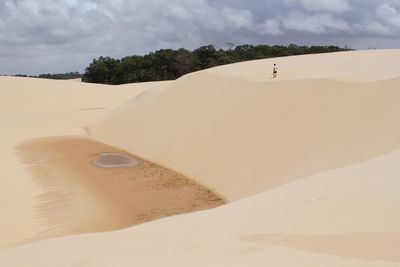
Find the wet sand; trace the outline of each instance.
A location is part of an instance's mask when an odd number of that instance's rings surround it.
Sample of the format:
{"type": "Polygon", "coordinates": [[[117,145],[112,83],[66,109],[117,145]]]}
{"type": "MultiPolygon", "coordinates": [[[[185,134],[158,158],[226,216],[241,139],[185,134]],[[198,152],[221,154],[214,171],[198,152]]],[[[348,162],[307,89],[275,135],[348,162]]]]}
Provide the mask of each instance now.
{"type": "Polygon", "coordinates": [[[100,167],[107,168],[111,168],[126,167],[138,165],[140,161],[127,155],[114,153],[102,153],[94,163],[100,167]]]}
{"type": "Polygon", "coordinates": [[[27,141],[18,147],[19,155],[32,174],[38,184],[42,187],[44,192],[38,198],[40,204],[36,208],[37,219],[43,224],[45,230],[40,233],[37,238],[41,239],[57,236],[90,232],[106,231],[119,229],[168,216],[212,208],[224,204],[223,199],[203,186],[175,172],[165,168],[137,158],[117,148],[83,137],[53,137],[27,141]]]}

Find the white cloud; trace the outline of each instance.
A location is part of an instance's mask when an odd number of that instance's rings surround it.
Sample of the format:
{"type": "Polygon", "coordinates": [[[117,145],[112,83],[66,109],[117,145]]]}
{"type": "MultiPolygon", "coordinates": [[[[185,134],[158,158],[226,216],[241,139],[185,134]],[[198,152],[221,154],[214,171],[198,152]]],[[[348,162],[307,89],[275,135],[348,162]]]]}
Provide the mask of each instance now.
{"type": "Polygon", "coordinates": [[[285,29],[295,31],[312,33],[317,34],[322,34],[342,32],[351,33],[352,29],[343,19],[337,18],[329,14],[324,13],[320,14],[316,14],[310,15],[305,13],[299,12],[294,12],[289,15],[284,17],[281,15],[280,20],[285,29]]]}
{"type": "Polygon", "coordinates": [[[398,15],[397,12],[397,11],[394,7],[387,3],[383,3],[385,4],[382,4],[378,7],[377,12],[378,16],[382,19],[385,19],[393,17],[398,15]]]}
{"type": "Polygon", "coordinates": [[[351,8],[351,6],[348,0],[284,0],[285,3],[290,6],[299,6],[308,11],[324,11],[340,13],[345,11],[349,11],[351,8]]]}

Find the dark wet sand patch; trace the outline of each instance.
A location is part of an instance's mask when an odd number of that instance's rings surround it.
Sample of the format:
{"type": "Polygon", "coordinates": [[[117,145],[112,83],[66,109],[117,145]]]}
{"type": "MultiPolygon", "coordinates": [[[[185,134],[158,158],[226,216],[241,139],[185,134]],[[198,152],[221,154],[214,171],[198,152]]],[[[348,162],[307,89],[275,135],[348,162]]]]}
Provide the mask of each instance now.
{"type": "Polygon", "coordinates": [[[36,182],[44,189],[44,193],[38,196],[36,200],[37,204],[36,214],[44,229],[39,235],[37,239],[81,233],[106,231],[124,228],[168,216],[213,208],[224,204],[223,199],[205,187],[182,175],[166,168],[140,159],[124,151],[85,137],[54,137],[31,140],[24,143],[18,147],[19,155],[32,173],[36,182]],[[101,167],[95,164],[101,158],[103,164],[113,165],[113,168],[101,167]],[[114,156],[104,158],[105,154],[114,156]],[[119,164],[123,166],[114,166],[119,164]]]}
{"type": "Polygon", "coordinates": [[[137,159],[125,154],[109,153],[101,153],[98,158],[94,162],[97,166],[105,168],[113,168],[126,167],[138,165],[141,161],[137,159]]]}

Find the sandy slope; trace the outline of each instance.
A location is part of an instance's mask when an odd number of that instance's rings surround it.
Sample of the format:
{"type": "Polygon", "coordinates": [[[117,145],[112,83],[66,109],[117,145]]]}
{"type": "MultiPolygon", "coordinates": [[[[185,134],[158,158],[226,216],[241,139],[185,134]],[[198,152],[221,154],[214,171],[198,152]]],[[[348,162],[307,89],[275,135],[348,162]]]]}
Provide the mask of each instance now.
{"type": "MultiPolygon", "coordinates": [[[[150,161],[164,165],[185,174],[223,194],[229,200],[238,200],[220,208],[158,220],[121,231],[66,237],[0,250],[0,265],[11,266],[301,266],[400,266],[400,196],[398,192],[400,177],[399,165],[400,161],[400,113],[399,50],[369,51],[293,57],[236,64],[191,74],[176,81],[149,89],[132,90],[132,85],[125,86],[126,94],[109,94],[105,86],[103,98],[93,99],[93,92],[82,97],[82,109],[95,108],[113,102],[104,110],[90,111],[96,114],[82,116],[76,111],[77,105],[70,99],[67,106],[59,108],[56,101],[50,102],[49,91],[38,91],[36,102],[43,104],[33,116],[28,112],[36,109],[32,101],[20,100],[30,108],[16,108],[6,102],[18,102],[27,91],[18,89],[14,99],[11,90],[0,90],[5,108],[0,107],[2,124],[10,131],[0,141],[8,154],[2,156],[8,162],[5,173],[28,184],[15,196],[8,196],[1,187],[1,196],[7,196],[6,201],[26,200],[25,210],[30,210],[29,197],[39,188],[32,188],[16,157],[10,157],[14,146],[22,140],[35,136],[83,133],[82,126],[89,126],[85,132],[99,140],[121,148],[150,161]],[[270,80],[270,72],[272,62],[278,62],[280,69],[279,80],[270,80]],[[128,94],[133,98],[125,104],[128,94]]],[[[19,215],[29,219],[21,229],[35,221],[22,210],[19,215]]],[[[102,86],[71,83],[91,90],[102,86]]],[[[23,80],[27,87],[34,81],[23,80]]],[[[13,88],[24,88],[15,83],[13,88]]],[[[2,179],[11,184],[10,178],[2,179]]]]}
{"type": "Polygon", "coordinates": [[[62,238],[0,251],[0,265],[10,266],[77,266],[268,266],[400,266],[400,215],[399,210],[400,150],[366,162],[349,167],[319,174],[213,210],[165,219],[118,232],[62,238]]]}
{"type": "Polygon", "coordinates": [[[87,124],[102,117],[108,111],[119,105],[145,89],[157,85],[151,83],[126,87],[114,87],[98,85],[91,85],[69,81],[56,81],[37,79],[22,78],[0,77],[0,119],[1,131],[0,146],[1,150],[0,159],[0,209],[2,213],[0,224],[0,245],[24,241],[36,237],[37,233],[45,230],[48,226],[38,219],[36,215],[36,207],[41,200],[37,198],[44,192],[32,178],[26,167],[22,163],[16,152],[16,148],[22,141],[41,137],[65,135],[85,135],[85,128],[87,124]]]}
{"type": "Polygon", "coordinates": [[[268,82],[261,83],[219,76],[205,72],[179,80],[167,89],[168,93],[158,95],[147,101],[135,100],[119,109],[112,112],[100,123],[91,128],[93,136],[109,143],[119,146],[148,159],[170,167],[198,180],[231,200],[238,199],[318,172],[352,164],[400,148],[400,125],[396,122],[400,121],[400,107],[397,102],[400,97],[400,80],[394,80],[366,83],[354,83],[323,80],[282,81],[272,83],[268,82]]]}

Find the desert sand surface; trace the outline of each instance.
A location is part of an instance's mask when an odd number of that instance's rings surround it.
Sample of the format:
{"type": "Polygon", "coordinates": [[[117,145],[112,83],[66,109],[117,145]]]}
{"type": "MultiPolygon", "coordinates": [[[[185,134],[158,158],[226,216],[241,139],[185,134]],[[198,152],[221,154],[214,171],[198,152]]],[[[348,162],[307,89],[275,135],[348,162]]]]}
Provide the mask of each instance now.
{"type": "Polygon", "coordinates": [[[42,204],[40,197],[49,191],[37,184],[26,166],[18,155],[17,147],[23,142],[33,139],[44,137],[76,135],[84,136],[88,131],[86,127],[89,123],[103,117],[108,112],[144,90],[162,84],[154,83],[148,83],[127,87],[114,87],[99,85],[92,85],[67,81],[58,81],[30,78],[0,77],[0,118],[1,132],[0,145],[2,153],[0,157],[0,209],[2,213],[0,224],[0,245],[19,243],[36,238],[38,234],[48,230],[49,225],[37,216],[36,208],[42,204]]]}
{"type": "MultiPolygon", "coordinates": [[[[400,108],[399,50],[376,50],[281,58],[239,63],[190,74],[175,81],[113,87],[71,82],[53,82],[24,79],[0,78],[0,119],[4,132],[0,140],[2,149],[1,206],[2,214],[0,242],[4,246],[0,250],[0,266],[11,266],[333,266],[400,266],[400,108]],[[72,221],[82,226],[81,218],[95,219],[79,235],[57,234],[66,236],[35,242],[39,234],[55,225],[38,219],[39,196],[49,192],[37,179],[49,177],[31,170],[36,165],[64,172],[78,170],[65,159],[58,160],[64,167],[41,160],[43,143],[33,150],[38,156],[21,155],[24,146],[51,138],[59,140],[84,140],[108,147],[86,155],[92,162],[101,152],[121,153],[140,160],[136,168],[144,162],[165,168],[201,189],[210,203],[211,209],[165,217],[124,229],[103,233],[98,232],[130,226],[113,227],[106,215],[107,204],[116,208],[107,214],[111,217],[126,216],[126,207],[134,196],[106,194],[115,185],[120,192],[131,179],[116,182],[111,179],[89,183],[80,175],[56,178],[75,184],[80,198],[75,199],[89,214],[74,213],[72,221]],[[272,63],[278,63],[279,79],[271,80],[272,63]],[[104,228],[96,221],[103,218],[104,228]],[[219,206],[223,200],[230,203],[219,206]],[[94,183],[103,188],[93,188],[94,183]],[[104,195],[104,202],[98,197],[104,195]]],[[[66,203],[61,198],[57,205],[66,203]]],[[[187,201],[180,196],[177,201],[187,201]]],[[[51,214],[57,215],[57,208],[51,214]]]]}
{"type": "Polygon", "coordinates": [[[77,78],[75,79],[69,79],[69,81],[82,82],[82,78],[77,78]]]}
{"type": "Polygon", "coordinates": [[[163,219],[116,232],[67,237],[4,250],[0,253],[0,263],[21,266],[130,266],[138,264],[148,266],[326,266],[400,266],[400,222],[398,194],[400,151],[352,166],[321,173],[212,210],[163,219]]]}

